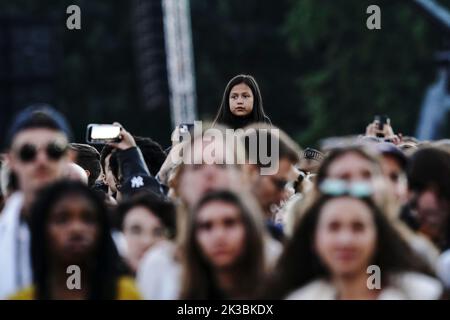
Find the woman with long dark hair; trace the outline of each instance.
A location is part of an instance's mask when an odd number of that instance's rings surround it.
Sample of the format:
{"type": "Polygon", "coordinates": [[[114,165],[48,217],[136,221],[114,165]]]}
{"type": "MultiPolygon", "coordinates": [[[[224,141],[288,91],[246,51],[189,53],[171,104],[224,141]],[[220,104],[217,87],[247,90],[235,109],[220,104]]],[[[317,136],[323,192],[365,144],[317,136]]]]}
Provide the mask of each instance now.
{"type": "Polygon", "coordinates": [[[298,223],[296,229],[281,258],[268,291],[274,297],[279,298],[315,300],[320,299],[439,299],[442,293],[442,285],[428,274],[432,274],[399,235],[382,212],[376,206],[371,198],[357,196],[358,190],[349,188],[346,193],[340,191],[338,195],[324,195],[315,202],[298,223]]]}
{"type": "Polygon", "coordinates": [[[255,79],[249,75],[237,75],[229,81],[225,89],[220,107],[214,121],[214,124],[222,124],[234,129],[242,128],[252,123],[266,123],[271,124],[270,120],[264,112],[262,98],[259,87],[255,79]]]}
{"type": "Polygon", "coordinates": [[[266,269],[264,260],[263,227],[261,216],[257,216],[258,212],[254,212],[253,205],[246,204],[234,193],[227,191],[217,191],[208,194],[201,199],[189,219],[186,241],[183,245],[184,249],[183,266],[183,279],[181,293],[181,299],[252,299],[258,297],[265,275],[266,269]]]}
{"type": "Polygon", "coordinates": [[[30,230],[31,234],[31,259],[34,285],[16,294],[12,299],[48,299],[57,300],[74,299],[78,300],[101,299],[109,300],[118,299],[139,299],[139,295],[131,279],[121,276],[121,262],[110,232],[107,209],[100,197],[86,186],[76,182],[62,181],[54,184],[43,190],[39,195],[31,210],[30,230]],[[68,288],[68,283],[75,285],[75,289],[68,288]],[[75,278],[69,279],[72,273],[75,278]]]}

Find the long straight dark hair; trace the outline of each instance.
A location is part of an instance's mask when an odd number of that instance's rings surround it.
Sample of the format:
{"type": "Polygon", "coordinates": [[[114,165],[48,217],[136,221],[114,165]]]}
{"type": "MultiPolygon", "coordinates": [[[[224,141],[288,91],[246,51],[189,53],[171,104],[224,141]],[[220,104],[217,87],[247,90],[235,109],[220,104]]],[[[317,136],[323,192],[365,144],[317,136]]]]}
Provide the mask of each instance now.
{"type": "MultiPolygon", "coordinates": [[[[281,257],[270,281],[269,287],[266,291],[267,298],[284,299],[288,294],[314,280],[329,277],[329,271],[323,264],[314,249],[315,234],[322,209],[329,200],[337,197],[325,196],[319,198],[302,217],[297,226],[281,257]]],[[[389,282],[388,276],[396,272],[415,271],[431,275],[434,274],[421,259],[417,257],[408,245],[401,237],[385,216],[370,198],[356,198],[366,204],[372,213],[377,234],[377,240],[374,257],[371,263],[380,267],[382,271],[381,281],[384,286],[389,282]]]]}
{"type": "Polygon", "coordinates": [[[213,123],[213,125],[218,124],[222,124],[234,129],[241,128],[251,123],[258,122],[263,122],[271,124],[270,120],[264,112],[261,93],[258,85],[255,79],[250,75],[245,75],[241,74],[232,78],[228,83],[225,89],[220,107],[213,123]],[[239,117],[232,114],[230,110],[229,97],[233,86],[243,83],[249,86],[252,92],[254,98],[252,111],[250,115],[245,117],[239,117]]]}
{"type": "Polygon", "coordinates": [[[257,298],[261,293],[262,286],[265,275],[263,225],[261,220],[262,213],[254,211],[259,209],[254,202],[246,198],[245,200],[237,195],[229,191],[215,191],[205,195],[199,202],[195,209],[191,212],[187,229],[186,240],[183,244],[183,277],[181,299],[212,299],[223,298],[214,278],[212,268],[203,256],[200,249],[196,238],[197,229],[197,215],[200,209],[207,204],[214,201],[219,201],[231,204],[237,207],[240,212],[245,229],[246,234],[243,254],[237,265],[239,272],[239,289],[245,299],[250,299],[257,298]]]}
{"type": "Polygon", "coordinates": [[[39,193],[31,210],[30,228],[31,236],[31,259],[33,276],[33,280],[35,288],[35,299],[51,299],[51,295],[49,285],[50,261],[47,228],[50,213],[54,205],[61,199],[70,195],[76,195],[81,196],[89,200],[95,208],[98,215],[98,225],[100,229],[99,238],[94,256],[95,261],[92,261],[93,268],[90,274],[82,274],[88,277],[90,283],[89,292],[89,299],[99,299],[112,300],[116,298],[118,278],[121,272],[121,267],[120,258],[110,233],[110,224],[108,219],[107,208],[99,196],[93,191],[81,183],[69,181],[61,181],[51,185],[39,193]]]}

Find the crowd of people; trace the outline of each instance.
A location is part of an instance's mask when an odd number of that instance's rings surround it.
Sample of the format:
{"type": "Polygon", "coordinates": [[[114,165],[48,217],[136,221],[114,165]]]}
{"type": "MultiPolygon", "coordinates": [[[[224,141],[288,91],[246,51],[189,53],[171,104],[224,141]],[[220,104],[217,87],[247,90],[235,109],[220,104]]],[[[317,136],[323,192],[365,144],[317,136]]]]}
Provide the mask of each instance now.
{"type": "Polygon", "coordinates": [[[274,124],[264,110],[261,92],[255,79],[248,75],[237,75],[228,83],[214,121],[187,139],[180,139],[180,128],[175,128],[170,148],[164,148],[151,138],[134,136],[120,124],[120,139],[99,144],[74,143],[67,118],[48,105],[34,105],[21,111],[11,123],[1,158],[0,191],[0,299],[146,299],[150,300],[183,299],[447,299],[450,288],[450,140],[422,141],[395,133],[390,121],[375,120],[367,126],[366,132],[344,137],[322,140],[318,146],[301,146],[274,124]],[[259,151],[260,141],[266,138],[272,143],[276,171],[264,175],[267,164],[259,151]],[[224,133],[232,129],[236,143],[231,144],[223,139],[207,139],[204,133],[212,128],[224,133]],[[81,271],[77,288],[69,285],[68,279],[77,268],[81,271]],[[187,146],[180,156],[181,161],[175,161],[174,153],[187,146]]]}

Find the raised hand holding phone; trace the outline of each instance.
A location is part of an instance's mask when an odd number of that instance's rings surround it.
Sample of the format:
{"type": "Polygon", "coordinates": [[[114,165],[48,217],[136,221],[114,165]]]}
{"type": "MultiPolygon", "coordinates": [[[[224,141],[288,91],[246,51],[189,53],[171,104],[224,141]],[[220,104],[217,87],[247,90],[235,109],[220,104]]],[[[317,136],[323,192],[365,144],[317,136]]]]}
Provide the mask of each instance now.
{"type": "Polygon", "coordinates": [[[380,116],[376,115],[374,121],[367,126],[365,135],[371,137],[376,137],[382,139],[383,141],[390,142],[395,144],[399,144],[401,142],[401,138],[395,134],[393,129],[391,125],[390,119],[386,116],[380,116]]]}
{"type": "Polygon", "coordinates": [[[135,141],[132,135],[121,126],[119,122],[115,122],[112,124],[120,127],[120,131],[119,140],[118,142],[111,142],[107,144],[111,146],[121,150],[126,150],[130,148],[135,147],[137,146],[135,141]]]}

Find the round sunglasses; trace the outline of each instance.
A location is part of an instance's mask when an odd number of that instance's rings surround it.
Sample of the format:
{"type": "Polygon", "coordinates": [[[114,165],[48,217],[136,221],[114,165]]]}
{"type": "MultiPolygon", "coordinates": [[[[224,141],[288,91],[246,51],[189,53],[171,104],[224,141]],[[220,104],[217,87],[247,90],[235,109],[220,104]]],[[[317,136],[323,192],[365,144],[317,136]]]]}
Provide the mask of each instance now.
{"type": "MultiPolygon", "coordinates": [[[[37,157],[38,152],[39,148],[35,145],[28,143],[26,143],[16,150],[16,153],[21,162],[26,163],[33,162],[37,157]]],[[[55,161],[60,159],[66,152],[68,148],[67,144],[63,144],[55,142],[50,142],[47,146],[43,147],[48,158],[55,161]]]]}

